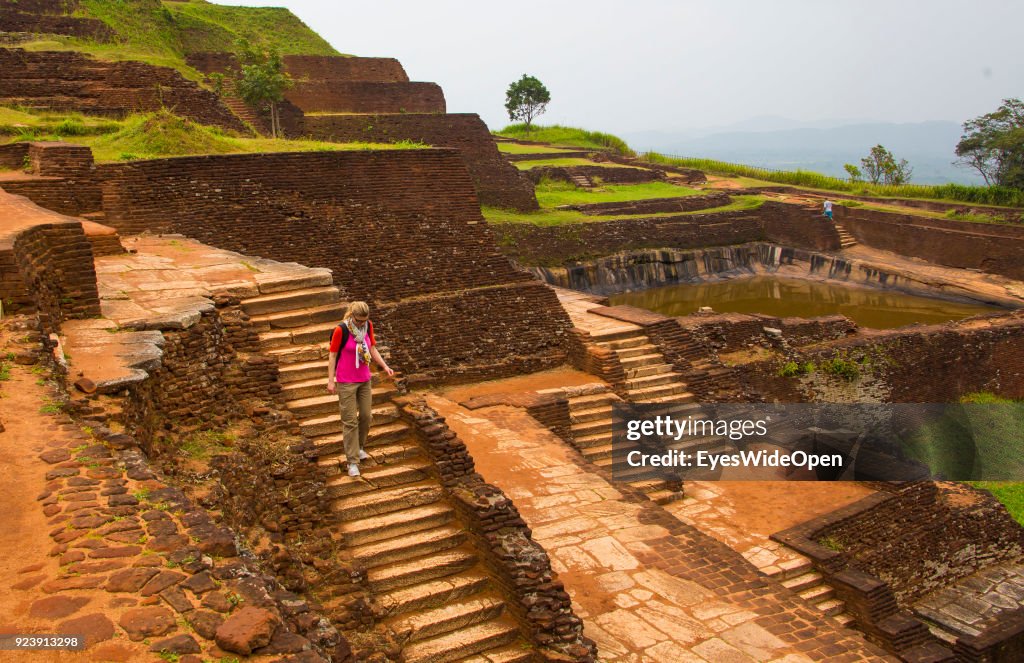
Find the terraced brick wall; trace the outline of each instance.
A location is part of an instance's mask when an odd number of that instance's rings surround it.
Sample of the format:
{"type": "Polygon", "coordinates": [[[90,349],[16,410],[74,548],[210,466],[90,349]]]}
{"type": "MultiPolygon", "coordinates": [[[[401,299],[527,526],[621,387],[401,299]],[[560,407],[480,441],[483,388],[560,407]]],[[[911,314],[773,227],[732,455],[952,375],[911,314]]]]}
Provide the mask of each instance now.
{"type": "Polygon", "coordinates": [[[1024,262],[1020,257],[1024,252],[1024,226],[1013,226],[964,222],[942,219],[935,219],[837,206],[837,219],[860,242],[872,247],[921,258],[937,264],[954,267],[975,269],[1016,279],[1024,279],[1024,262]]]}
{"type": "Polygon", "coordinates": [[[63,320],[98,316],[100,312],[92,250],[80,223],[55,218],[51,219],[40,218],[41,223],[0,235],[0,296],[7,310],[23,308],[34,309],[39,313],[44,329],[53,333],[63,320]]]}
{"type": "Polygon", "coordinates": [[[92,59],[80,53],[57,51],[28,52],[22,49],[0,49],[0,104],[73,111],[100,115],[123,116],[131,112],[154,111],[165,107],[181,115],[202,123],[243,131],[245,126],[221,102],[215,94],[184,78],[175,69],[154,66],[134,61],[108,62],[92,59]]]}
{"type": "Polygon", "coordinates": [[[360,141],[383,142],[413,141],[435,146],[455,148],[460,151],[472,176],[480,203],[485,205],[526,211],[538,208],[533,186],[498,151],[486,126],[477,114],[409,114],[387,115],[328,115],[306,116],[301,134],[318,139],[342,142],[356,142],[360,141]]]}
{"type": "Polygon", "coordinates": [[[567,261],[605,256],[624,251],[649,248],[675,248],[679,249],[740,244],[763,239],[762,223],[757,212],[736,212],[730,213],[594,222],[556,226],[537,226],[530,224],[492,224],[500,245],[511,257],[525,264],[550,266],[562,264],[567,261]]]}
{"type": "MultiPolygon", "coordinates": [[[[295,79],[297,86],[309,81],[333,81],[409,82],[408,77],[400,62],[393,58],[293,55],[283,56],[286,71],[295,79]]],[[[203,52],[186,55],[186,60],[189,65],[205,73],[222,73],[239,66],[233,54],[220,52],[203,52]]]]}
{"type": "Polygon", "coordinates": [[[443,91],[436,83],[424,82],[369,82],[319,81],[315,80],[297,84],[286,93],[286,98],[307,113],[318,112],[353,113],[445,113],[446,107],[443,91]]]}
{"type": "Polygon", "coordinates": [[[334,269],[335,281],[354,299],[365,299],[375,304],[379,335],[391,352],[391,363],[410,377],[410,381],[448,381],[510,375],[564,363],[571,324],[552,291],[528,274],[515,268],[498,250],[492,233],[482,218],[471,178],[455,150],[426,149],[401,151],[297,153],[180,158],[101,166],[107,223],[123,233],[179,232],[216,246],[252,255],[334,269]]]}

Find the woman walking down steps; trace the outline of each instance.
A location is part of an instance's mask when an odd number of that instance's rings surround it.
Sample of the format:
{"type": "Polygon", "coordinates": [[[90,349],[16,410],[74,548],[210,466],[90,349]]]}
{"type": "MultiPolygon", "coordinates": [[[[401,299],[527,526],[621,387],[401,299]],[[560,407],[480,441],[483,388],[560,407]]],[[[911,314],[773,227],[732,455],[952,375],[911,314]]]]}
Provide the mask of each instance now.
{"type": "Polygon", "coordinates": [[[369,319],[369,307],[366,302],[356,301],[349,305],[341,323],[336,327],[332,335],[329,352],[327,390],[338,395],[343,432],[343,445],[348,467],[348,476],[359,476],[359,461],[369,458],[365,449],[372,418],[372,390],[369,364],[371,359],[391,377],[395,374],[377,351],[372,324],[369,319]]]}

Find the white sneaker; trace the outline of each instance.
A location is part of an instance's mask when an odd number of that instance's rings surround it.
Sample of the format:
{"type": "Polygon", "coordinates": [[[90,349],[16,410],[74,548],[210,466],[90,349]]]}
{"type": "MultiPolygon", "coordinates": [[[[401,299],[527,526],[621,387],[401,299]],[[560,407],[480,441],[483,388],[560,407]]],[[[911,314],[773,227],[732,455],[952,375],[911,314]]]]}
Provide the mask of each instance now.
{"type": "Polygon", "coordinates": [[[360,476],[360,471],[358,465],[355,463],[349,463],[348,470],[348,476],[353,477],[360,476]]]}
{"type": "Polygon", "coordinates": [[[361,460],[366,460],[370,458],[369,454],[364,450],[360,448],[358,455],[358,459],[361,460]]]}

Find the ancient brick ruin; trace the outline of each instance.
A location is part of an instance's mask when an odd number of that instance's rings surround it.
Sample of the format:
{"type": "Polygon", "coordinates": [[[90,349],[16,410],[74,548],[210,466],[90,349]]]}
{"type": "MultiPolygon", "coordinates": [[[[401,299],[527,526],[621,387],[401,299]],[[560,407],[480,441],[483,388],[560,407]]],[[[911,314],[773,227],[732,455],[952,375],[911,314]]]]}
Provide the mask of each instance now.
{"type": "MultiPolygon", "coordinates": [[[[28,628],[83,632],[97,658],[246,657],[301,661],[597,661],[1016,661],[1024,647],[1024,530],[989,492],[960,483],[921,481],[748,487],[624,474],[613,453],[613,408],[624,403],[655,403],[697,413],[701,403],[862,401],[951,403],[977,391],[1024,400],[1024,324],[1020,226],[838,207],[837,226],[820,216],[814,195],[781,187],[717,189],[703,173],[587,151],[563,152],[592,165],[515,169],[532,154],[504,157],[478,115],[448,114],[438,85],[410,82],[399,61],[388,58],[286,56],[285,65],[298,84],[288,94],[285,133],[333,141],[422,142],[426,149],[209,155],[96,164],[89,148],[59,141],[0,144],[0,355],[14,380],[0,385],[19,413],[0,412],[0,439],[27,488],[25,547],[34,556],[0,578],[28,628]],[[607,301],[622,290],[765,273],[986,302],[1004,309],[952,322],[876,331],[839,314],[812,318],[707,311],[676,317],[607,301]],[[398,373],[393,381],[374,375],[370,433],[360,477],[347,476],[337,398],[324,390],[325,341],[352,300],[368,300],[381,351],[398,373]],[[546,177],[591,190],[605,183],[658,183],[706,187],[697,195],[569,206],[581,222],[558,225],[487,222],[481,206],[536,211],[533,183],[546,177]],[[820,364],[838,356],[866,368],[855,382],[821,374],[783,375],[780,364],[820,364]],[[741,195],[776,196],[753,209],[719,211],[741,195]]],[[[239,131],[261,130],[262,115],[167,68],[93,60],[75,52],[0,50],[0,102],[117,116],[167,105],[197,121],[239,131]]],[[[0,31],[105,36],[102,26],[70,15],[73,4],[44,0],[0,0],[0,31]]],[[[192,53],[187,65],[209,75],[235,66],[230,53],[192,53]]],[[[686,448],[720,452],[726,442],[710,435],[686,448]]]]}

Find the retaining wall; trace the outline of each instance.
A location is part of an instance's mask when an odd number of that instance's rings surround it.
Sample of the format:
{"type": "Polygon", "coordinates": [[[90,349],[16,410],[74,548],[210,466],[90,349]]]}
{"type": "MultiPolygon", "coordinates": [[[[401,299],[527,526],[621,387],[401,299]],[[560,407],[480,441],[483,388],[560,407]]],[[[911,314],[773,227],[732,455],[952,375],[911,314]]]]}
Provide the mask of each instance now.
{"type": "Polygon", "coordinates": [[[469,175],[456,150],[296,153],[179,158],[102,166],[106,223],[124,233],[179,232],[213,245],[252,255],[334,269],[335,281],[353,298],[373,302],[381,341],[391,349],[391,363],[415,381],[494,377],[555,366],[565,361],[570,323],[551,289],[517,269],[496,248],[492,233],[482,219],[469,175]],[[429,331],[454,327],[458,333],[436,333],[429,331]]]}
{"type": "Polygon", "coordinates": [[[301,134],[312,138],[341,142],[383,142],[414,141],[436,146],[458,149],[462,155],[472,176],[481,205],[528,211],[538,207],[532,184],[499,153],[487,127],[477,114],[406,114],[394,115],[322,115],[305,117],[301,134]]]}
{"type": "Polygon", "coordinates": [[[1024,262],[1019,257],[1024,254],[1024,227],[962,222],[836,206],[838,221],[860,242],[869,246],[927,260],[934,263],[954,267],[975,269],[1024,281],[1024,262]]]}
{"type": "Polygon", "coordinates": [[[130,113],[155,111],[165,107],[178,114],[201,123],[242,131],[247,131],[240,120],[227,109],[215,94],[184,78],[174,69],[149,65],[138,61],[107,62],[93,59],[83,54],[70,51],[29,52],[21,49],[0,49],[0,104],[107,115],[120,117],[130,113]]]}

